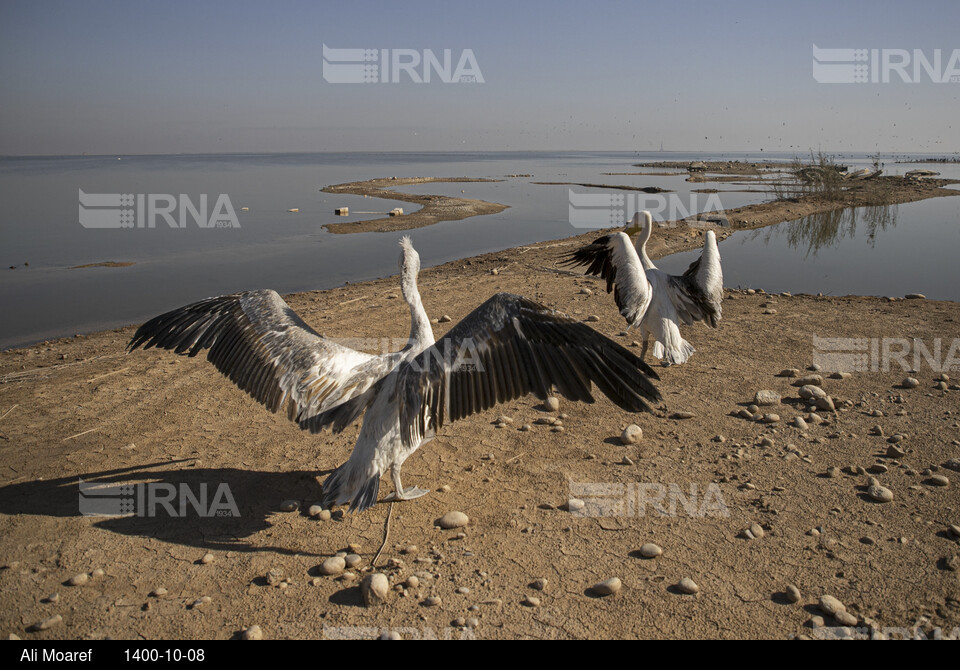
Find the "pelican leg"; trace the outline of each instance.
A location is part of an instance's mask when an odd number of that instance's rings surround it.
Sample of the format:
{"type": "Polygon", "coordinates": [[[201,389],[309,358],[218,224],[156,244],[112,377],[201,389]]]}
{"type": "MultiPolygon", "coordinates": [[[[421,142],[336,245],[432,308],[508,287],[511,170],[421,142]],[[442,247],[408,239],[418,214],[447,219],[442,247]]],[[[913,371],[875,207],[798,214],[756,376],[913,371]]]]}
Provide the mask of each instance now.
{"type": "Polygon", "coordinates": [[[394,485],[395,491],[386,497],[384,501],[389,502],[393,501],[412,500],[426,495],[430,491],[416,487],[410,487],[405,490],[402,486],[400,476],[400,466],[394,465],[391,469],[391,477],[394,485]]]}
{"type": "Polygon", "coordinates": [[[648,344],[649,340],[648,339],[649,335],[645,334],[642,341],[642,346],[640,356],[641,361],[645,361],[645,357],[648,349],[648,344]]]}

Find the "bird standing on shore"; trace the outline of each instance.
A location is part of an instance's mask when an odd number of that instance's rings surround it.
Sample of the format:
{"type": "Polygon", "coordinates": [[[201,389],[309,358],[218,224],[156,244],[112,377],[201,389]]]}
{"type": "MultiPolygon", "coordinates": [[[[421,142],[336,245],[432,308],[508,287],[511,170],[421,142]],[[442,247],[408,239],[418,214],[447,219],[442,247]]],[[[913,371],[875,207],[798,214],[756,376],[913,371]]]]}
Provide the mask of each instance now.
{"type": "Polygon", "coordinates": [[[400,473],[404,461],[421,446],[431,440],[442,426],[530,393],[544,400],[553,387],[569,399],[593,403],[593,383],[618,406],[630,412],[649,411],[647,403],[661,400],[651,381],[658,375],[629,351],[589,327],[524,297],[499,292],[471,313],[436,342],[416,284],[421,261],[408,236],[401,239],[400,267],[403,296],[411,310],[411,329],[407,345],[396,353],[373,355],[356,351],[315,333],[273,290],[259,290],[207,299],[163,314],[140,326],[127,349],[158,347],[193,356],[209,348],[207,358],[226,376],[272,412],[283,411],[303,429],[316,433],[327,427],[338,433],[366,412],[356,445],[348,461],[336,469],[323,484],[324,507],[349,503],[351,511],[367,509],[376,503],[381,475],[390,469],[395,490],[392,499],[409,500],[429,492],[416,487],[402,488],[400,473]]]}
{"type": "Polygon", "coordinates": [[[607,292],[614,290],[617,304],[630,327],[640,327],[642,342],[641,359],[645,358],[650,337],[654,338],[653,355],[667,365],[684,363],[696,350],[680,335],[679,322],[690,325],[699,320],[716,329],[721,316],[723,291],[721,261],[714,231],[706,231],[702,254],[681,276],[670,275],[658,269],[646,253],[646,244],[652,233],[652,217],[648,211],[636,213],[625,232],[604,236],[564,257],[563,264],[574,266],[588,265],[587,274],[599,276],[607,280],[607,292]],[[653,294],[645,311],[633,307],[624,296],[647,292],[653,294]],[[625,250],[623,239],[640,232],[634,247],[628,244],[625,250]]]}

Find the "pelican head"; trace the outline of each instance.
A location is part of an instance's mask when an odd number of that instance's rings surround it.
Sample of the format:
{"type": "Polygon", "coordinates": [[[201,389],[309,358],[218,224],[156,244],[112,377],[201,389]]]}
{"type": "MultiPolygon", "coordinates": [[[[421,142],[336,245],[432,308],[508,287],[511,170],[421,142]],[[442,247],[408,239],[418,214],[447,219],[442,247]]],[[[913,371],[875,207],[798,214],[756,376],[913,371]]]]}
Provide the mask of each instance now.
{"type": "Polygon", "coordinates": [[[631,237],[643,231],[645,228],[652,229],[652,217],[649,211],[645,210],[644,211],[635,213],[630,223],[626,226],[625,231],[631,237]]]}

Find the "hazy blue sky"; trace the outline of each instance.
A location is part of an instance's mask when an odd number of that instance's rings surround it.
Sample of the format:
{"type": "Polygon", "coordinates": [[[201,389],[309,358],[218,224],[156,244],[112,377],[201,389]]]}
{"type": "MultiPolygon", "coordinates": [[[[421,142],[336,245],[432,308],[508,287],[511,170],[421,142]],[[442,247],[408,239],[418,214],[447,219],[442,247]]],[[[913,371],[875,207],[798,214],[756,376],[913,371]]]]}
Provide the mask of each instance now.
{"type": "Polygon", "coordinates": [[[741,150],[921,151],[950,153],[960,150],[960,83],[820,84],[812,77],[812,47],[867,48],[943,51],[944,64],[960,43],[960,2],[851,1],[811,2],[512,2],[75,2],[0,0],[0,154],[263,152],[353,150],[505,150],[516,149],[645,150],[741,150]],[[432,83],[334,84],[322,80],[322,44],[336,48],[452,50],[455,61],[464,49],[472,49],[485,83],[432,83]]]}

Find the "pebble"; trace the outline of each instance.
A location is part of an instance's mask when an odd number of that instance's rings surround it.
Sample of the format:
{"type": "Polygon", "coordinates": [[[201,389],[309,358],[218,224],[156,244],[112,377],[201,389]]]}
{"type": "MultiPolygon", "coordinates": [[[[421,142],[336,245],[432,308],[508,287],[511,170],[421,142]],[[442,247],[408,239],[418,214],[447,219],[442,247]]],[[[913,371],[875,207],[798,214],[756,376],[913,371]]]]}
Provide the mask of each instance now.
{"type": "Polygon", "coordinates": [[[531,588],[538,591],[544,591],[548,584],[548,580],[545,578],[536,578],[530,585],[531,588]]]}
{"type": "Polygon", "coordinates": [[[690,594],[695,594],[699,592],[700,588],[692,579],[685,577],[680,580],[677,586],[683,593],[690,594]]]}
{"type": "Polygon", "coordinates": [[[905,299],[912,299],[916,300],[917,299],[922,300],[926,299],[926,295],[919,293],[911,293],[904,295],[905,299]]]}
{"type": "Polygon", "coordinates": [[[882,486],[876,485],[868,487],[868,495],[874,500],[880,502],[890,502],[893,500],[894,496],[892,491],[882,486]]]}
{"type": "Polygon", "coordinates": [[[560,406],[558,397],[551,396],[547,397],[544,403],[545,408],[549,411],[554,412],[558,411],[560,406]]]}
{"type": "Polygon", "coordinates": [[[830,616],[834,616],[839,612],[845,612],[846,608],[844,604],[834,597],[829,595],[820,596],[819,603],[820,609],[826,614],[830,616]]]}
{"type": "Polygon", "coordinates": [[[308,515],[311,517],[318,517],[323,510],[322,506],[318,504],[313,504],[308,509],[308,515]]]}
{"type": "Polygon", "coordinates": [[[758,523],[754,523],[748,529],[753,536],[758,539],[765,537],[765,532],[762,527],[758,523]]]}
{"type": "Polygon", "coordinates": [[[80,586],[86,584],[89,579],[89,575],[86,573],[81,573],[70,577],[67,581],[68,586],[80,586]]]}
{"type": "Polygon", "coordinates": [[[265,579],[268,585],[275,585],[281,582],[283,578],[283,574],[282,570],[276,569],[271,569],[266,573],[265,579]]]}
{"type": "Polygon", "coordinates": [[[590,295],[593,293],[591,289],[587,288],[581,288],[579,292],[579,294],[584,295],[590,295]]]}
{"type": "Polygon", "coordinates": [[[828,477],[833,478],[840,476],[841,472],[837,466],[831,466],[827,468],[826,473],[828,477]]]}
{"type": "Polygon", "coordinates": [[[806,375],[796,379],[792,382],[792,386],[796,387],[811,386],[821,387],[824,381],[820,375],[806,375]]]}
{"type": "Polygon", "coordinates": [[[405,583],[408,589],[414,589],[419,587],[421,581],[414,575],[410,575],[412,576],[408,577],[405,583]]]}
{"type": "Polygon", "coordinates": [[[847,626],[855,626],[858,622],[857,617],[845,611],[839,611],[834,615],[834,619],[842,625],[847,626]]]}
{"type": "Polygon", "coordinates": [[[452,321],[452,319],[449,315],[445,314],[439,318],[438,322],[441,323],[447,323],[452,321]]]}
{"type": "Polygon", "coordinates": [[[620,579],[616,577],[613,577],[596,584],[592,587],[593,592],[598,595],[603,596],[613,595],[619,592],[622,587],[622,583],[620,579]]]}
{"type": "Polygon", "coordinates": [[[30,628],[31,631],[40,631],[47,630],[61,623],[62,621],[62,616],[58,614],[45,619],[44,619],[33,624],[30,628]]]}
{"type": "Polygon", "coordinates": [[[206,553],[200,558],[200,563],[205,565],[209,564],[213,562],[215,558],[212,553],[206,553]]]}
{"type": "Polygon", "coordinates": [[[680,420],[684,420],[693,418],[696,416],[693,412],[685,411],[676,412],[669,416],[671,419],[680,420]]]}
{"type": "MultiPolygon", "coordinates": [[[[368,607],[380,605],[386,602],[390,589],[389,582],[386,576],[381,573],[373,573],[366,576],[361,582],[360,589],[365,605],[368,607]]],[[[408,587],[410,583],[410,579],[416,579],[415,576],[407,579],[408,587]]]]}
{"type": "Polygon", "coordinates": [[[836,411],[833,399],[829,396],[824,397],[816,399],[816,404],[817,408],[826,411],[834,412],[836,411]]]}
{"type": "Polygon", "coordinates": [[[149,595],[152,597],[159,598],[165,596],[168,592],[165,587],[158,587],[151,591],[149,595]]]}
{"type": "Polygon", "coordinates": [[[936,474],[930,477],[930,483],[936,486],[944,487],[949,486],[950,482],[947,476],[936,474]]]}
{"type": "Polygon", "coordinates": [[[791,368],[792,369],[785,369],[778,373],[777,377],[793,378],[797,378],[800,374],[800,370],[791,368]]]}
{"type": "Polygon", "coordinates": [[[807,423],[803,418],[798,416],[793,419],[792,425],[802,431],[806,431],[810,428],[807,423]]]}
{"type": "Polygon", "coordinates": [[[585,321],[595,323],[600,321],[600,320],[599,316],[595,315],[589,315],[585,321]]]}
{"type": "Polygon", "coordinates": [[[904,388],[911,389],[916,388],[921,384],[916,378],[910,377],[906,377],[901,383],[904,388]]]}
{"type": "Polygon", "coordinates": [[[52,603],[58,602],[60,598],[59,593],[50,593],[47,597],[43,599],[43,602],[52,603]]]}
{"type": "Polygon", "coordinates": [[[285,500],[280,503],[280,510],[283,512],[293,512],[298,510],[300,505],[298,501],[294,500],[285,500]]]}
{"type": "Polygon", "coordinates": [[[438,607],[442,606],[442,601],[441,597],[437,596],[429,596],[423,601],[423,605],[427,607],[438,607]]]}
{"type": "Polygon", "coordinates": [[[343,557],[335,556],[324,560],[318,569],[321,574],[330,576],[342,574],[346,566],[346,562],[343,557]]]}
{"type": "Polygon", "coordinates": [[[625,445],[635,444],[641,440],[643,436],[643,432],[641,428],[635,424],[631,424],[624,429],[620,438],[621,443],[625,445]]]}
{"type": "Polygon", "coordinates": [[[535,608],[540,607],[541,603],[540,599],[536,597],[530,596],[526,596],[521,602],[521,604],[527,607],[535,608]]]}
{"type": "Polygon", "coordinates": [[[770,413],[772,414],[767,414],[763,415],[762,422],[765,423],[776,423],[780,421],[780,416],[777,414],[770,413]]]}
{"type": "Polygon", "coordinates": [[[826,397],[826,392],[818,386],[812,385],[802,385],[798,393],[799,397],[804,400],[810,400],[814,401],[817,399],[826,397]]]}
{"type": "Polygon", "coordinates": [[[779,405],[781,401],[781,397],[780,394],[772,390],[760,390],[755,393],[754,403],[759,406],[779,405]]]}
{"type": "Polygon", "coordinates": [[[91,574],[92,578],[100,578],[104,576],[105,575],[105,571],[100,568],[96,568],[98,569],[93,570],[91,574]]]}
{"type": "Polygon", "coordinates": [[[654,543],[647,543],[642,545],[639,551],[644,558],[652,559],[662,555],[663,551],[661,547],[654,543]]]}
{"type": "Polygon", "coordinates": [[[199,608],[206,604],[212,603],[212,598],[209,596],[204,596],[198,599],[197,599],[191,603],[191,609],[199,608]]]}
{"type": "Polygon", "coordinates": [[[744,419],[749,420],[753,420],[753,413],[746,408],[741,408],[737,413],[737,415],[744,419]]]}
{"type": "Polygon", "coordinates": [[[522,432],[526,432],[530,431],[532,427],[529,423],[525,423],[518,429],[522,432]]]}
{"type": "Polygon", "coordinates": [[[905,456],[905,451],[901,448],[895,445],[891,445],[887,448],[886,453],[887,457],[897,459],[901,458],[905,456]]]}
{"type": "Polygon", "coordinates": [[[577,512],[583,510],[585,507],[585,502],[582,500],[574,498],[570,498],[567,503],[567,510],[571,512],[577,512]]]}
{"type": "Polygon", "coordinates": [[[466,626],[472,629],[479,627],[479,619],[475,617],[468,617],[466,620],[466,626]]]}
{"type": "Polygon", "coordinates": [[[832,379],[844,380],[851,377],[851,373],[847,372],[835,372],[828,376],[832,379]]]}
{"type": "Polygon", "coordinates": [[[949,530],[953,535],[955,538],[960,539],[960,525],[950,525],[949,530]]]}
{"type": "Polygon", "coordinates": [[[362,561],[362,557],[357,554],[348,554],[344,559],[345,567],[352,569],[358,567],[362,561]]]}
{"type": "Polygon", "coordinates": [[[241,636],[243,640],[263,640],[263,634],[262,630],[259,625],[254,625],[249,627],[244,630],[241,636]]]}
{"type": "Polygon", "coordinates": [[[792,603],[798,603],[801,599],[801,594],[798,588],[794,585],[791,584],[786,587],[786,596],[788,601],[792,603]]]}
{"type": "Polygon", "coordinates": [[[443,515],[438,522],[439,526],[444,529],[452,529],[464,527],[469,524],[469,518],[465,513],[457,511],[452,511],[443,515]]]}

